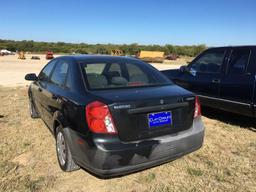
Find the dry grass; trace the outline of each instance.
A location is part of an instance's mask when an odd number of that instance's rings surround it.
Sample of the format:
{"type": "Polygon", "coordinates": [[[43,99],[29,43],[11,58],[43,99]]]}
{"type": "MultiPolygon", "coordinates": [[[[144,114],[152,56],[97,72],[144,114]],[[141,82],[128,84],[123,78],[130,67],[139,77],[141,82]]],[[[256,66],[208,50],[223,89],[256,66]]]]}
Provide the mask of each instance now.
{"type": "Polygon", "coordinates": [[[70,173],[63,173],[58,166],[55,154],[55,146],[54,139],[41,120],[31,120],[27,112],[27,90],[24,88],[0,88],[0,99],[1,99],[0,112],[0,191],[84,191],[88,192],[107,191],[112,192],[119,191],[128,192],[151,191],[156,192],[179,191],[256,191],[256,140],[255,123],[253,120],[236,116],[230,114],[208,111],[203,119],[206,127],[206,133],[204,145],[200,150],[170,163],[140,172],[119,178],[107,180],[100,180],[82,170],[70,173]]]}

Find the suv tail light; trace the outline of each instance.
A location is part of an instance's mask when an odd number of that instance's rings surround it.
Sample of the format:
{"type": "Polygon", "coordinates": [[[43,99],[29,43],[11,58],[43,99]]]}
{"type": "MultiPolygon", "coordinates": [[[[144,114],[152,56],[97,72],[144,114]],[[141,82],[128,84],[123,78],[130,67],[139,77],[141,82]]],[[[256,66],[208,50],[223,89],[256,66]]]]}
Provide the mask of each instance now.
{"type": "Polygon", "coordinates": [[[86,107],[86,119],[90,130],[95,133],[112,134],[117,134],[116,129],[111,115],[109,109],[107,105],[103,103],[98,101],[93,101],[95,102],[89,103],[86,107]]]}
{"type": "Polygon", "coordinates": [[[196,96],[195,99],[195,107],[194,114],[194,118],[196,118],[200,116],[201,116],[201,107],[198,96],[196,96]]]}

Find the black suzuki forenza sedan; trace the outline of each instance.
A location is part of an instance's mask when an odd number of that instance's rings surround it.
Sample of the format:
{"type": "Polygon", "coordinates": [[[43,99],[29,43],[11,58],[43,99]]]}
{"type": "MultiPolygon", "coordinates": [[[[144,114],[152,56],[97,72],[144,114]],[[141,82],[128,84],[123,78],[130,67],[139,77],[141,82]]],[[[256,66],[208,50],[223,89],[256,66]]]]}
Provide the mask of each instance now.
{"type": "Polygon", "coordinates": [[[124,57],[98,56],[63,56],[50,61],[42,70],[39,75],[28,73],[24,79],[32,81],[28,91],[31,117],[36,118],[40,117],[52,132],[56,139],[56,151],[59,164],[62,170],[71,171],[82,167],[97,176],[104,178],[123,175],[158,165],[175,159],[198,149],[202,146],[204,135],[204,129],[201,119],[200,105],[197,97],[190,92],[174,84],[152,66],[134,58],[124,57]]]}

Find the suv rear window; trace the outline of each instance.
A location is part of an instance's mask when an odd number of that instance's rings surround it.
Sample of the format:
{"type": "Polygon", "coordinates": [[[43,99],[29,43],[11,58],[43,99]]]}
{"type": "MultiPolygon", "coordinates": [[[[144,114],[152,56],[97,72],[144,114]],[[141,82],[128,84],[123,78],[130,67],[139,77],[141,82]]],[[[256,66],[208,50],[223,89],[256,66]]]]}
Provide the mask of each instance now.
{"type": "Polygon", "coordinates": [[[104,62],[98,61],[100,62],[86,63],[82,63],[82,68],[86,82],[87,86],[90,90],[107,89],[127,88],[132,87],[142,87],[153,86],[168,85],[172,82],[163,75],[158,71],[152,67],[142,62],[138,61],[114,61],[104,62]]]}

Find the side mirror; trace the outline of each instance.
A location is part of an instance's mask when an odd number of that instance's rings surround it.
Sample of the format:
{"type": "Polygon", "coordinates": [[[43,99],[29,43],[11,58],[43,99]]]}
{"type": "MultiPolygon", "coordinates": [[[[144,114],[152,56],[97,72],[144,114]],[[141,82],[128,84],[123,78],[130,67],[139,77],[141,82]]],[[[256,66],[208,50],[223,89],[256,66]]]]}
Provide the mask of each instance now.
{"type": "Polygon", "coordinates": [[[179,70],[180,70],[180,72],[184,73],[188,73],[194,76],[196,76],[196,72],[197,74],[196,70],[195,70],[192,68],[188,68],[188,66],[181,66],[179,70]]]}
{"type": "Polygon", "coordinates": [[[179,70],[181,71],[179,72],[188,72],[189,70],[187,66],[183,65],[184,66],[181,66],[179,70]]]}
{"type": "Polygon", "coordinates": [[[38,78],[35,73],[29,73],[31,74],[27,74],[25,77],[25,80],[32,81],[36,81],[38,78]]]}

